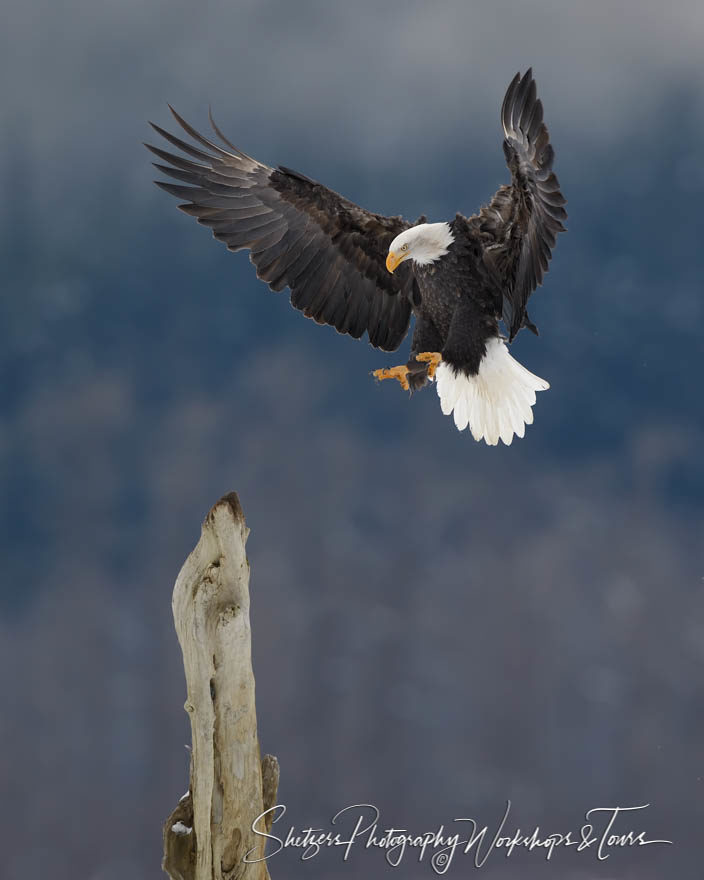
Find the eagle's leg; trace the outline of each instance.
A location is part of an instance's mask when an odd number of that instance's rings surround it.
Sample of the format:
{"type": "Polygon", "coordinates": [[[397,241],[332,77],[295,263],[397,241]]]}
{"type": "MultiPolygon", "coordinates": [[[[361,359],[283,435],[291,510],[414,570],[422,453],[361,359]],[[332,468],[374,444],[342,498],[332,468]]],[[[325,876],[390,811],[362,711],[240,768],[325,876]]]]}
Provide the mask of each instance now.
{"type": "Polygon", "coordinates": [[[392,378],[397,379],[404,390],[409,390],[408,371],[408,367],[404,365],[391,368],[379,369],[373,372],[374,377],[379,381],[392,378]]]}
{"type": "Polygon", "coordinates": [[[421,352],[415,356],[416,361],[419,361],[428,364],[427,373],[430,378],[433,378],[438,367],[442,360],[442,354],[439,352],[421,352]]]}
{"type": "Polygon", "coordinates": [[[409,371],[409,382],[413,391],[421,390],[434,376],[441,357],[439,353],[443,348],[444,340],[435,325],[431,317],[425,314],[421,309],[416,314],[416,320],[411,349],[411,358],[408,363],[409,371]]]}

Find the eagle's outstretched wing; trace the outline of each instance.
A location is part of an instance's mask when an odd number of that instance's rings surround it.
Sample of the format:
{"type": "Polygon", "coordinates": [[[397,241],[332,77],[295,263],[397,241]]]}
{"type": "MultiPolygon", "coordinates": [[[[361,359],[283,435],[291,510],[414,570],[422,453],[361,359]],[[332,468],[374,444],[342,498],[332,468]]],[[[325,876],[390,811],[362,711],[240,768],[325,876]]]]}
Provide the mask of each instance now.
{"type": "Polygon", "coordinates": [[[521,77],[518,73],[508,87],[501,110],[501,120],[504,132],[503,148],[512,177],[512,183],[501,187],[488,205],[483,207],[477,219],[485,244],[484,259],[491,268],[503,292],[503,319],[512,340],[523,325],[535,330],[527,317],[526,304],[531,294],[542,282],[559,232],[565,230],[562,222],[567,216],[558,181],[552,169],[554,154],[543,118],[543,107],[536,94],[536,86],[530,69],[521,77]]]}
{"type": "Polygon", "coordinates": [[[275,291],[290,287],[292,305],[317,322],[334,326],[338,331],[359,339],[367,330],[372,346],[388,351],[397,349],[407,332],[411,310],[409,293],[415,280],[409,266],[391,275],[384,266],[389,244],[397,234],[412,225],[400,217],[384,217],[365,210],[313,180],[284,167],[273,169],[242,153],[225,139],[211,118],[214,131],[229,149],[224,149],[201,135],[170,108],[177,122],[203,148],[195,147],[153,124],[155,130],[189,159],[146,144],[165,164],[155,164],[158,169],[181,183],[156,182],[161,188],[187,202],[178,207],[212,229],[214,236],[234,251],[247,248],[258,275],[275,291]]]}

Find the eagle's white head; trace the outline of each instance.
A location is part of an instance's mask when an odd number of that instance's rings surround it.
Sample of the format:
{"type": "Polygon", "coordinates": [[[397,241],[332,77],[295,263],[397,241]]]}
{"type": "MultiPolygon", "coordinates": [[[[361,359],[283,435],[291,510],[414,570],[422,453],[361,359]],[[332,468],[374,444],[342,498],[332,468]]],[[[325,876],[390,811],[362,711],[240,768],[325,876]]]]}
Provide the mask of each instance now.
{"type": "Polygon", "coordinates": [[[450,244],[454,241],[454,237],[447,222],[431,223],[425,223],[410,228],[399,234],[391,243],[386,261],[386,267],[392,274],[399,264],[410,258],[418,265],[427,265],[447,254],[450,244]]]}

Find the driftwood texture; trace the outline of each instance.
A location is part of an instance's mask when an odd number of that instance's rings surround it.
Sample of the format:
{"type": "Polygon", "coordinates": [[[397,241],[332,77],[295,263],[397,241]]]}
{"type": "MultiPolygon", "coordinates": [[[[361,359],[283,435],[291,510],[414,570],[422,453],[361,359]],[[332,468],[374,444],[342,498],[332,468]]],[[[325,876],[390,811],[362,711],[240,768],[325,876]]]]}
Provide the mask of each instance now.
{"type": "Polygon", "coordinates": [[[237,495],[232,493],[219,500],[206,517],[199,542],[186,561],[176,581],[172,602],[175,625],[183,656],[187,687],[186,709],[191,720],[192,742],[189,789],[164,825],[164,869],[173,880],[268,880],[267,862],[244,863],[245,853],[252,859],[263,857],[265,839],[251,830],[253,821],[276,802],[279,769],[277,759],[268,755],[260,762],[255,705],[255,685],[251,662],[251,638],[249,612],[249,565],[244,551],[248,530],[237,495]]]}

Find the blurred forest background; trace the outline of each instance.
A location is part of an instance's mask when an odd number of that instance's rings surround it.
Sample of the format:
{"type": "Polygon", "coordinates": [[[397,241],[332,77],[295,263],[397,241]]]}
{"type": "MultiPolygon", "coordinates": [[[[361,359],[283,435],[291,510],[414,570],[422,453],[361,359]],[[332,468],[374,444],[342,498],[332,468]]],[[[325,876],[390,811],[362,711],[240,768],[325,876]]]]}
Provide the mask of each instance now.
{"type": "MultiPolygon", "coordinates": [[[[618,852],[601,865],[591,853],[558,852],[548,865],[536,854],[488,860],[487,878],[700,878],[704,783],[704,483],[701,326],[704,319],[704,9],[700,2],[481,3],[165,2],[8,2],[0,35],[0,521],[0,774],[3,875],[8,880],[143,880],[160,877],[161,823],[187,785],[185,684],[169,606],[172,584],[210,506],[227,490],[238,490],[249,522],[254,656],[262,748],[280,757],[285,824],[324,826],[346,804],[373,802],[385,823],[425,832],[462,815],[494,824],[511,797],[515,824],[555,831],[579,828],[591,806],[653,804],[635,826],[676,845],[618,852]],[[513,353],[550,383],[524,440],[494,449],[476,444],[441,414],[433,387],[409,401],[395,384],[375,385],[371,370],[404,361],[312,324],[256,280],[245,255],[230,255],[156,188],[143,140],[154,140],[147,119],[173,128],[165,102],[205,129],[208,103],[230,139],[264,162],[294,166],[374,211],[438,220],[473,211],[506,179],[497,113],[508,81],[533,64],[570,216],[546,281],[530,306],[542,337],[520,334],[513,353]]],[[[294,851],[273,858],[273,877],[375,878],[389,871],[380,854],[355,851],[346,865],[335,851],[303,864],[294,851]]],[[[400,870],[407,878],[432,876],[409,856],[400,870]]],[[[468,860],[450,871],[472,873],[468,860]]]]}

